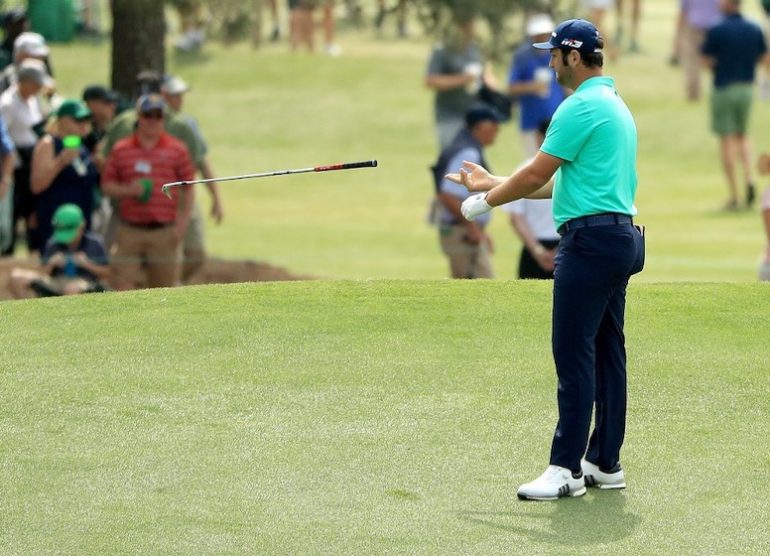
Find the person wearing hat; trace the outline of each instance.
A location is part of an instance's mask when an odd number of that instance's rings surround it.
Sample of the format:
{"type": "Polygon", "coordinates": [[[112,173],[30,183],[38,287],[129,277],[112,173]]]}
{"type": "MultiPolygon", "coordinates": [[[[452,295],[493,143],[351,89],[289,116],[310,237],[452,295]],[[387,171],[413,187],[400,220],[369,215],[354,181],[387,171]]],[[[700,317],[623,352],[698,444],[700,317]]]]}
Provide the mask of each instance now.
{"type": "MultiPolygon", "coordinates": [[[[202,179],[214,179],[215,175],[208,158],[208,146],[200,130],[197,120],[189,114],[182,112],[184,101],[184,94],[190,90],[190,86],[180,77],[174,76],[168,78],[162,86],[161,90],[170,112],[185,120],[190,128],[194,130],[201,148],[202,161],[199,167],[202,179]]],[[[187,283],[194,274],[202,268],[206,258],[205,243],[204,218],[200,205],[196,202],[194,206],[187,232],[183,244],[183,253],[182,282],[187,283]]],[[[205,184],[211,200],[211,216],[217,225],[221,223],[223,216],[222,202],[218,186],[214,181],[205,184]]]]}
{"type": "Polygon", "coordinates": [[[557,395],[559,418],[551,445],[550,466],[536,479],[519,487],[517,494],[520,499],[549,500],[585,494],[587,485],[610,489],[625,487],[625,476],[619,460],[626,420],[626,355],[623,328],[628,277],[642,269],[644,261],[644,232],[632,223],[635,214],[637,135],[634,119],[618,92],[613,79],[602,74],[604,41],[593,24],[577,18],[560,23],[547,41],[533,45],[550,51],[551,65],[560,84],[575,91],[556,110],[543,143],[533,160],[508,177],[493,176],[483,166],[470,162],[446,178],[479,193],[468,198],[461,207],[463,217],[472,221],[486,214],[495,206],[522,198],[553,197],[553,219],[561,239],[554,269],[552,347],[558,381],[557,395]],[[593,409],[596,413],[594,431],[589,437],[593,409]],[[555,174],[553,185],[544,187],[555,174]]]}
{"type": "Polygon", "coordinates": [[[105,291],[105,283],[109,280],[110,270],[107,252],[99,236],[86,230],[86,220],[81,208],[74,204],[65,203],[59,207],[54,214],[51,223],[53,234],[47,243],[41,258],[42,271],[19,268],[14,268],[10,274],[9,287],[14,298],[22,298],[67,295],[105,291]]]}
{"type": "Polygon", "coordinates": [[[60,106],[47,126],[47,133],[39,140],[34,149],[32,159],[30,183],[32,193],[36,196],[36,214],[38,225],[38,240],[44,246],[53,232],[51,225],[53,215],[59,206],[67,203],[77,205],[85,215],[86,229],[90,230],[95,197],[99,184],[98,171],[87,148],[83,145],[82,140],[90,131],[92,112],[78,99],[66,99],[60,106]]]}
{"type": "MultiPolygon", "coordinates": [[[[203,153],[203,146],[194,131],[181,115],[173,113],[164,103],[164,116],[163,120],[166,132],[183,143],[198,170],[203,171],[204,158],[203,153]]],[[[106,160],[117,142],[133,134],[137,125],[138,115],[135,109],[128,109],[119,113],[112,121],[101,143],[99,159],[106,160]]],[[[136,79],[136,88],[140,96],[148,94],[161,94],[163,80],[158,72],[150,70],[143,70],[138,73],[136,79]]],[[[113,245],[117,224],[114,214],[105,230],[105,240],[108,248],[113,245]]]]}
{"type": "MultiPolygon", "coordinates": [[[[40,251],[43,246],[36,238],[37,224],[34,218],[36,200],[30,189],[31,158],[38,136],[36,129],[48,116],[40,97],[46,75],[44,62],[34,59],[26,59],[19,66],[17,82],[0,94],[0,114],[6,123],[8,132],[16,147],[18,162],[14,172],[13,206],[14,212],[14,222],[23,221],[27,235],[27,245],[30,251],[40,251]]],[[[14,253],[16,241],[16,226],[13,225],[10,245],[3,252],[3,256],[14,253]]]]}
{"type": "Polygon", "coordinates": [[[92,122],[91,131],[84,139],[84,143],[92,154],[97,155],[99,143],[106,133],[109,126],[117,114],[119,102],[119,97],[118,93],[101,85],[92,85],[87,87],[83,90],[82,97],[83,101],[92,113],[92,122]]]}
{"type": "Polygon", "coordinates": [[[508,77],[508,93],[519,101],[520,111],[520,136],[523,155],[527,160],[537,153],[536,135],[538,124],[545,119],[550,119],[558,106],[565,97],[565,91],[556,81],[553,70],[550,66],[550,57],[547,51],[533,48],[530,43],[547,41],[555,25],[548,14],[536,14],[527,21],[526,31],[530,41],[522,44],[514,54],[508,77]]]}
{"type": "Polygon", "coordinates": [[[12,63],[5,68],[0,79],[0,90],[4,90],[16,83],[21,65],[28,60],[36,60],[43,63],[45,75],[44,85],[46,89],[54,90],[53,72],[51,66],[49,57],[50,51],[43,36],[37,33],[27,31],[22,33],[14,40],[13,47],[12,63]]]}
{"type": "Polygon", "coordinates": [[[441,153],[433,168],[439,211],[438,217],[439,239],[442,251],[449,259],[451,278],[493,278],[493,272],[490,255],[492,250],[492,238],[486,234],[485,229],[489,221],[489,214],[473,222],[464,219],[460,211],[461,204],[470,194],[465,188],[443,177],[448,171],[461,167],[464,161],[472,161],[486,167],[484,149],[494,143],[498,133],[501,116],[493,109],[481,104],[470,109],[465,115],[465,125],[446,148],[441,153]]]}
{"type": "Polygon", "coordinates": [[[185,145],[165,131],[164,124],[166,104],[160,94],[150,94],[139,97],[136,107],[138,118],[135,133],[117,142],[107,159],[102,177],[102,191],[118,203],[118,223],[114,248],[115,260],[113,267],[116,289],[134,289],[142,284],[142,270],[146,271],[146,284],[150,287],[169,287],[178,284],[180,274],[181,242],[186,232],[194,199],[194,188],[174,188],[171,199],[162,192],[162,185],[171,182],[193,180],[196,169],[185,145]]]}

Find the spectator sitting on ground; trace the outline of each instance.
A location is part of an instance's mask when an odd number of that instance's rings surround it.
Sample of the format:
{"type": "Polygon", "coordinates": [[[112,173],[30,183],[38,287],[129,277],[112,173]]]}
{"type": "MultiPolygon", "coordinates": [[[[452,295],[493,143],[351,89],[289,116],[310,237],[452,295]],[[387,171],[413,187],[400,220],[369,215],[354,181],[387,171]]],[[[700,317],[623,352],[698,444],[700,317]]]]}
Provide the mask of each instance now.
{"type": "Polygon", "coordinates": [[[64,204],[56,211],[52,222],[54,234],[47,244],[42,256],[43,271],[14,268],[10,274],[9,287],[15,299],[23,298],[68,295],[105,291],[104,285],[110,276],[107,253],[99,237],[86,231],[86,222],[83,214],[78,206],[71,204],[64,204]]]}
{"type": "Polygon", "coordinates": [[[41,245],[46,245],[53,232],[51,225],[54,214],[59,206],[68,203],[77,205],[85,216],[87,230],[91,230],[91,221],[96,190],[98,186],[98,172],[87,149],[82,143],[82,138],[90,131],[91,112],[80,100],[71,99],[63,102],[55,115],[55,119],[49,122],[47,134],[39,140],[33,151],[30,182],[31,191],[36,197],[36,216],[38,227],[38,239],[41,245]]]}

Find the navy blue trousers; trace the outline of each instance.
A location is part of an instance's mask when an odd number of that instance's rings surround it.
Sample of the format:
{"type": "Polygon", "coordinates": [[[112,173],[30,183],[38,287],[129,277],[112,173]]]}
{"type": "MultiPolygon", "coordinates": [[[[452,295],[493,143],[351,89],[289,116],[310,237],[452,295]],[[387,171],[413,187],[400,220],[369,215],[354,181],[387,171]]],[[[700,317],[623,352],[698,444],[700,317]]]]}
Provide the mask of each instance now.
{"type": "Polygon", "coordinates": [[[626,288],[630,275],[641,270],[644,258],[644,240],[639,231],[630,223],[571,229],[562,237],[556,263],[553,295],[552,346],[558,380],[557,395],[559,418],[552,444],[550,463],[578,472],[582,457],[603,468],[612,468],[618,463],[625,433],[626,407],[626,360],[624,322],[626,288]],[[589,438],[592,413],[595,409],[594,429],[589,438]]]}

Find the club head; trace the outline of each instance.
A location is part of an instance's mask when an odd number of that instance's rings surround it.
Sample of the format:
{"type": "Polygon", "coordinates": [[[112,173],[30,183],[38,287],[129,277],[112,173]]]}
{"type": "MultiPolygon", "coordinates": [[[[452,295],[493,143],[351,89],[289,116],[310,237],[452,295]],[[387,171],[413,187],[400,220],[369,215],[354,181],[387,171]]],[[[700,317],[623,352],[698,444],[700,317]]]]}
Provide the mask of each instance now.
{"type": "Polygon", "coordinates": [[[170,191],[170,184],[164,184],[161,189],[163,194],[164,194],[169,198],[171,199],[172,197],[170,191]]]}

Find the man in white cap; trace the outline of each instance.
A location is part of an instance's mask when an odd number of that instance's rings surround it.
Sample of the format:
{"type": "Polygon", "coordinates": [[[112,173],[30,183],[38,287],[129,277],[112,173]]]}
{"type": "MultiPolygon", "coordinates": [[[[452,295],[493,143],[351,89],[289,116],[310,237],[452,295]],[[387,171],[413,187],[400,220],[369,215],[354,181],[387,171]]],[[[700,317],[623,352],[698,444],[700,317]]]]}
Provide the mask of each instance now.
{"type": "MultiPolygon", "coordinates": [[[[198,169],[204,179],[213,179],[215,176],[207,156],[208,147],[196,119],[190,115],[182,112],[185,93],[190,90],[190,86],[181,78],[177,76],[171,76],[164,81],[161,90],[169,110],[172,114],[176,114],[186,122],[193,131],[200,145],[201,154],[198,169]]],[[[183,252],[184,260],[182,270],[182,281],[186,282],[202,267],[206,257],[205,248],[204,218],[199,203],[195,202],[183,244],[183,252]]],[[[214,181],[205,185],[211,197],[211,216],[219,225],[223,217],[223,209],[218,187],[214,181]]]]}
{"type": "Polygon", "coordinates": [[[529,40],[525,42],[515,51],[509,74],[508,93],[519,100],[520,108],[520,133],[523,158],[529,159],[534,156],[538,149],[536,140],[537,128],[540,122],[551,118],[556,109],[565,97],[565,93],[554,77],[553,69],[549,67],[550,57],[548,52],[533,48],[531,44],[548,40],[554,29],[554,23],[548,14],[537,14],[528,19],[526,30],[529,40]]]}
{"type": "Polygon", "coordinates": [[[23,32],[15,40],[13,46],[13,57],[12,64],[8,65],[3,72],[0,82],[0,90],[4,90],[16,83],[18,70],[23,62],[29,59],[40,60],[45,66],[45,72],[49,77],[46,84],[47,86],[52,84],[50,77],[52,74],[48,59],[50,52],[43,36],[37,33],[31,32],[23,32]]]}

